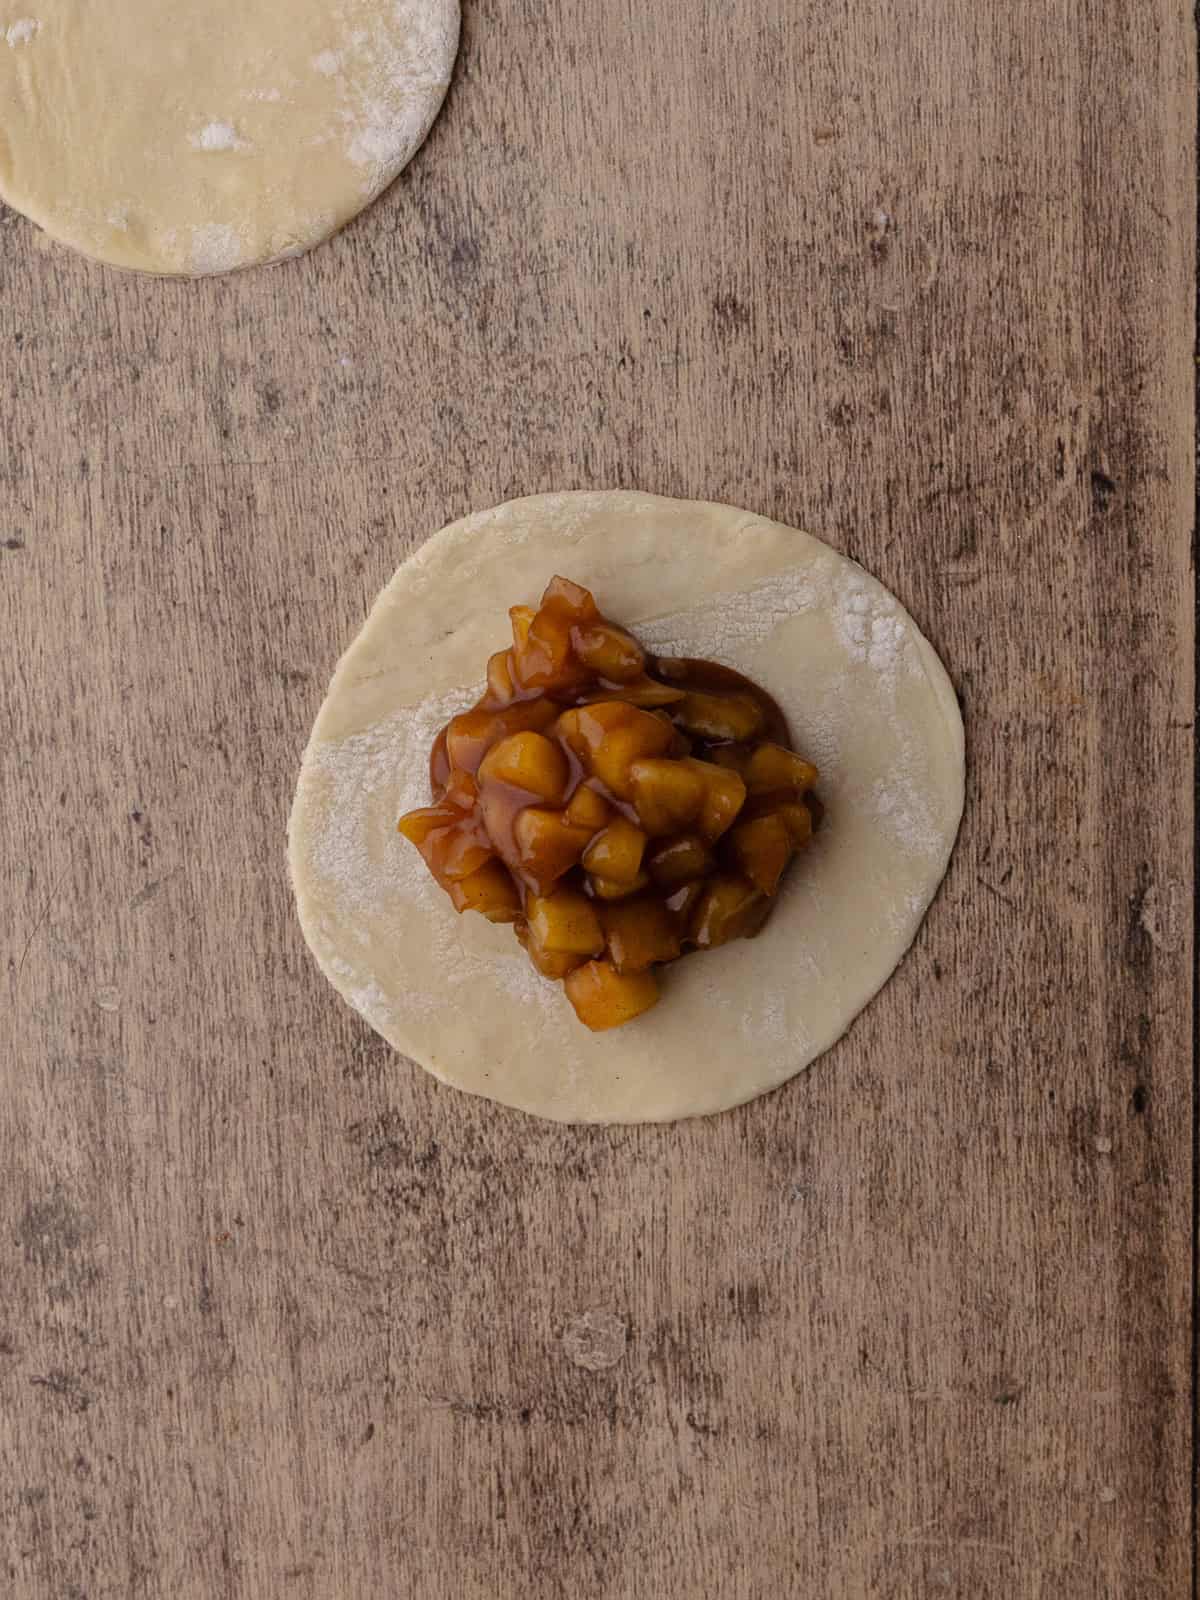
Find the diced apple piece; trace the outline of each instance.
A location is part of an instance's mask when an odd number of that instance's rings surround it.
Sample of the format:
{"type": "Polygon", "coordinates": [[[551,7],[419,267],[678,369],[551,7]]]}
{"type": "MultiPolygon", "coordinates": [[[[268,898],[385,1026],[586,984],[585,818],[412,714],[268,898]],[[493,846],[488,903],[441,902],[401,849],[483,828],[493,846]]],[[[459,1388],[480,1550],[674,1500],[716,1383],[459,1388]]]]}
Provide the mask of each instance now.
{"type": "Polygon", "coordinates": [[[665,898],[663,903],[681,928],[688,928],[696,905],[706,892],[706,884],[704,880],[696,880],[682,885],[665,898]]]}
{"type": "Polygon", "coordinates": [[[424,853],[424,847],[433,835],[451,826],[460,819],[460,813],[452,806],[440,802],[435,805],[415,809],[401,816],[397,824],[398,831],[424,853]]]}
{"type": "Polygon", "coordinates": [[[478,809],[484,833],[501,857],[512,867],[517,865],[517,848],[514,836],[514,823],[527,803],[522,795],[501,784],[484,783],[478,802],[478,809]]]}
{"type": "Polygon", "coordinates": [[[444,801],[435,805],[415,810],[400,818],[397,826],[400,833],[414,843],[429,869],[443,886],[454,880],[469,876],[490,860],[494,853],[480,837],[468,813],[444,801]]]}
{"type": "Polygon", "coordinates": [[[452,903],[460,913],[467,910],[477,911],[493,922],[514,922],[521,914],[520,898],[515,883],[499,861],[493,859],[467,877],[448,883],[447,888],[452,903]]]}
{"type": "Polygon", "coordinates": [[[495,851],[480,842],[475,827],[469,820],[441,830],[430,842],[423,854],[431,869],[440,881],[455,881],[472,875],[493,858],[495,851]]]}
{"type": "Polygon", "coordinates": [[[488,659],[487,678],[488,692],[490,699],[498,705],[505,706],[511,702],[517,692],[517,688],[513,674],[513,657],[511,649],[495,653],[488,659]]]}
{"type": "Polygon", "coordinates": [[[468,814],[473,808],[478,798],[478,785],[474,776],[470,773],[453,768],[448,774],[442,800],[468,814]]]}
{"type": "Polygon", "coordinates": [[[536,615],[535,608],[525,605],[510,607],[509,614],[512,627],[514,651],[519,654],[526,644],[531,626],[536,615]]]}
{"type": "MultiPolygon", "coordinates": [[[[554,731],[581,759],[585,759],[598,748],[611,733],[635,724],[643,714],[608,692],[560,714],[554,731]]],[[[663,736],[660,731],[653,736],[660,741],[663,736]]],[[[664,725],[660,719],[656,719],[660,728],[664,725]]]]}
{"type": "Polygon", "coordinates": [[[758,745],[751,755],[744,769],[748,792],[752,795],[787,789],[802,793],[815,785],[819,775],[817,769],[795,752],[770,742],[758,745]]]}
{"type": "Polygon", "coordinates": [[[513,675],[524,688],[559,690],[579,685],[586,680],[587,668],[576,658],[575,645],[579,631],[601,623],[600,614],[588,590],[556,576],[546,588],[539,609],[531,616],[512,613],[514,629],[513,675]]]}
{"type": "Polygon", "coordinates": [[[622,975],[607,961],[594,959],[566,976],[564,988],[580,1020],[593,1031],[602,1031],[625,1024],[652,1007],[659,997],[657,980],[652,972],[622,975]]]}
{"type": "Polygon", "coordinates": [[[547,801],[555,802],[562,799],[568,779],[567,761],[559,745],[537,732],[525,731],[508,736],[492,747],[480,763],[479,779],[504,782],[547,801]]]}
{"type": "Polygon", "coordinates": [[[741,877],[730,875],[713,879],[693,911],[690,940],[700,949],[710,949],[757,930],[765,919],[771,902],[750,883],[741,877]]]}
{"type": "Polygon", "coordinates": [[[522,686],[528,689],[544,689],[567,681],[578,674],[572,674],[571,624],[568,617],[542,609],[535,616],[523,645],[514,649],[514,672],[522,686]]]}
{"type": "Polygon", "coordinates": [[[585,956],[563,952],[552,952],[543,950],[531,936],[527,927],[518,924],[516,930],[517,938],[525,949],[537,971],[546,978],[560,981],[585,960],[585,956]]]}
{"type": "MultiPolygon", "coordinates": [[[[627,704],[624,708],[627,719],[626,727],[615,731],[627,735],[627,745],[630,759],[657,757],[673,751],[678,737],[669,719],[627,704]]],[[[604,754],[608,739],[600,747],[600,754],[604,754]]],[[[614,751],[613,759],[618,759],[614,751]]]]}
{"type": "Polygon", "coordinates": [[[444,792],[451,771],[446,746],[447,728],[443,727],[437,735],[431,748],[429,762],[429,772],[431,795],[435,800],[440,799],[444,792]]]}
{"type": "Polygon", "coordinates": [[[793,853],[792,839],[784,820],[776,811],[737,825],[730,831],[729,838],[734,855],[741,870],[764,895],[773,896],[793,853]]]}
{"type": "Polygon", "coordinates": [[[588,876],[588,885],[595,899],[606,902],[617,901],[628,897],[647,887],[651,881],[648,873],[642,870],[631,882],[619,882],[592,875],[588,876]]]}
{"type": "Polygon", "coordinates": [[[628,715],[627,708],[619,701],[607,696],[598,701],[566,710],[559,715],[553,731],[581,760],[585,760],[611,730],[624,724],[628,715]]]}
{"type": "Polygon", "coordinates": [[[708,760],[718,767],[729,767],[731,771],[739,773],[744,778],[750,762],[750,753],[744,744],[719,744],[709,751],[708,760]]]}
{"type": "Polygon", "coordinates": [[[671,961],[680,955],[681,947],[678,926],[662,902],[651,898],[636,898],[605,905],[600,914],[606,941],[606,953],[619,974],[645,971],[657,963],[671,961]]]}
{"type": "MultiPolygon", "coordinates": [[[[649,736],[644,725],[633,724],[613,730],[591,755],[591,768],[596,777],[619,799],[632,799],[633,789],[631,769],[638,760],[646,756],[648,749],[665,748],[665,742],[656,736],[649,736]]],[[[642,717],[646,713],[633,713],[642,717]]]]}
{"type": "Polygon", "coordinates": [[[600,614],[593,596],[587,589],[559,576],[554,576],[542,595],[541,607],[566,616],[576,623],[589,624],[600,621],[600,614]]]}
{"type": "Polygon", "coordinates": [[[450,767],[473,775],[491,746],[507,736],[528,729],[543,731],[557,716],[557,707],[543,698],[515,703],[498,711],[476,708],[454,717],[446,729],[446,751],[450,767]]]}
{"type": "Polygon", "coordinates": [[[532,940],[545,952],[575,954],[583,957],[601,954],[605,941],[596,907],[582,894],[574,890],[560,889],[546,897],[530,897],[527,903],[526,916],[532,940]]]}
{"type": "Polygon", "coordinates": [[[673,715],[678,723],[687,730],[709,741],[742,741],[753,737],[762,729],[765,719],[763,709],[751,695],[737,692],[725,694],[690,691],[673,709],[673,715]]]}
{"type": "Polygon", "coordinates": [[[809,842],[813,833],[813,816],[808,806],[802,801],[787,801],[779,804],[776,808],[776,813],[782,820],[788,832],[793,848],[798,849],[809,842]]]}
{"type": "Polygon", "coordinates": [[[513,828],[518,866],[538,895],[548,894],[560,877],[578,863],[591,838],[589,831],[571,827],[561,812],[539,807],[527,807],[517,815],[513,828]]]}
{"type": "Polygon", "coordinates": [[[498,723],[497,738],[529,729],[538,732],[546,732],[557,718],[559,708],[552,702],[539,697],[529,700],[515,703],[494,713],[498,723]]]}
{"type": "Polygon", "coordinates": [[[676,689],[645,676],[638,680],[622,684],[620,691],[623,701],[628,704],[643,709],[652,709],[672,705],[683,698],[683,691],[676,689]]]}
{"type": "Polygon", "coordinates": [[[647,841],[645,833],[621,816],[616,816],[592,841],[583,857],[583,864],[588,872],[616,883],[631,884],[639,875],[647,841]]]}
{"type": "Polygon", "coordinates": [[[574,640],[576,654],[581,663],[591,672],[609,681],[624,684],[642,676],[645,663],[644,652],[634,639],[623,630],[608,624],[598,624],[577,629],[574,640]]]}
{"type": "Polygon", "coordinates": [[[667,840],[655,848],[648,859],[648,867],[653,880],[663,888],[672,889],[705,876],[713,870],[713,856],[703,840],[692,834],[683,834],[667,840]]]}
{"type": "Polygon", "coordinates": [[[631,795],[629,770],[633,762],[643,757],[661,756],[673,745],[675,737],[674,729],[664,720],[650,713],[617,701],[605,701],[570,709],[559,717],[555,731],[589,767],[592,773],[618,798],[629,799],[631,795]]]}
{"type": "Polygon", "coordinates": [[[605,827],[613,814],[606,801],[585,783],[581,783],[575,790],[566,808],[566,818],[572,826],[589,829],[594,833],[605,827]]]}
{"type": "Polygon", "coordinates": [[[698,819],[698,831],[707,842],[713,843],[730,827],[740,811],[746,797],[745,783],[735,771],[689,757],[684,764],[701,778],[704,786],[704,796],[698,819]]]}
{"type": "Polygon", "coordinates": [[[476,708],[452,718],[446,730],[446,748],[451,767],[474,773],[495,736],[495,713],[476,708]]]}
{"type": "Polygon", "coordinates": [[[702,774],[696,772],[689,761],[659,758],[643,758],[633,762],[629,770],[631,796],[640,821],[647,832],[654,837],[672,834],[686,828],[695,821],[706,798],[706,786],[702,774]]]}

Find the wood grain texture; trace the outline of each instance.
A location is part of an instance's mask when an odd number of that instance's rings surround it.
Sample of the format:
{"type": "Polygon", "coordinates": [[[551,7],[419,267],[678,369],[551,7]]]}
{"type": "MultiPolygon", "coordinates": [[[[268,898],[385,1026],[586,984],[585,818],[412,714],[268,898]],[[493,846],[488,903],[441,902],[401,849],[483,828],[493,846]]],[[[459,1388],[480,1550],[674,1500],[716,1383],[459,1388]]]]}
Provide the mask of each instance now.
{"type": "Polygon", "coordinates": [[[0,832],[4,1002],[0,1025],[0,1592],[17,1600],[348,1600],[371,1596],[754,1600],[1178,1600],[1189,1584],[1192,328],[1196,37],[1183,0],[1013,0],[1006,6],[817,6],[806,0],[468,1],[458,79],[426,149],[373,212],[307,260],[193,285],[123,277],[70,257],[11,214],[0,215],[0,832]],[[790,1088],[732,1114],[664,1129],[570,1131],[455,1095],[392,1056],[318,978],[294,924],[284,862],[284,823],[300,752],[336,658],[403,554],[448,520],[518,493],[613,484],[729,501],[809,529],[860,559],[894,589],[941,649],[964,696],[971,760],[968,817],[947,884],[909,960],[844,1042],[790,1088]]]}

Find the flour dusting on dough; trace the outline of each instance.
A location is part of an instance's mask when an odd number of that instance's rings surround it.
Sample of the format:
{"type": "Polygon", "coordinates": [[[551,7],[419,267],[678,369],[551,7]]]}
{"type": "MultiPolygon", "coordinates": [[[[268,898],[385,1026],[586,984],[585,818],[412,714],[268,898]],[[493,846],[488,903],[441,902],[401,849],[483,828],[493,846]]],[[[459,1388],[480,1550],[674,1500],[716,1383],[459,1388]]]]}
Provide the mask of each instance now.
{"type": "Polygon", "coordinates": [[[5,37],[10,48],[15,49],[23,45],[30,44],[40,30],[41,24],[38,19],[30,18],[21,18],[10,25],[6,30],[5,37]]]}
{"type": "MultiPolygon", "coordinates": [[[[796,617],[815,612],[828,621],[848,661],[875,674],[885,704],[892,704],[903,677],[917,674],[920,659],[910,637],[911,628],[893,597],[871,576],[850,563],[817,561],[803,575],[790,571],[686,613],[657,618],[638,626],[639,637],[660,655],[707,655],[754,678],[762,672],[755,652],[776,630],[796,617]]],[[[841,675],[837,692],[818,701],[803,683],[761,681],[779,699],[799,749],[821,769],[826,790],[846,778],[839,731],[845,728],[845,702],[853,692],[848,675],[841,675]]],[[[871,814],[900,847],[916,853],[935,853],[939,845],[939,831],[922,798],[921,775],[913,770],[910,751],[900,742],[901,757],[873,788],[867,804],[871,814]]]]}
{"type": "MultiPolygon", "coordinates": [[[[437,954],[438,965],[469,990],[475,975],[485,968],[521,1004],[561,1002],[561,990],[538,976],[518,946],[498,959],[492,953],[485,958],[471,951],[471,935],[484,932],[482,919],[459,917],[433,879],[418,852],[396,833],[395,822],[406,811],[430,803],[427,760],[435,737],[452,717],[474,704],[483,690],[482,686],[428,699],[416,707],[404,708],[373,728],[311,751],[311,768],[327,786],[329,825],[314,842],[311,866],[335,891],[339,902],[351,908],[355,924],[362,930],[418,914],[427,921],[429,939],[437,954]]],[[[343,958],[335,968],[353,1005],[378,1029],[385,1030],[396,1021],[397,1009],[375,982],[362,982],[359,967],[343,958]]],[[[438,1004],[436,997],[411,990],[404,996],[404,1013],[427,1012],[438,1004]]]]}
{"type": "Polygon", "coordinates": [[[864,572],[853,568],[832,583],[829,597],[831,617],[853,661],[867,663],[890,687],[898,673],[915,665],[915,653],[911,648],[905,623],[894,598],[864,572]]]}
{"type": "Polygon", "coordinates": [[[931,854],[938,850],[939,836],[910,757],[901,759],[886,779],[877,780],[872,788],[868,804],[870,813],[898,846],[914,853],[931,854]]]}
{"type": "Polygon", "coordinates": [[[371,174],[372,183],[406,157],[417,141],[415,130],[431,97],[444,91],[446,80],[444,41],[429,27],[429,7],[420,0],[395,0],[392,18],[367,29],[356,29],[336,48],[322,51],[312,62],[318,73],[337,81],[342,93],[337,116],[342,124],[344,150],[348,161],[371,174]]]}
{"type": "Polygon", "coordinates": [[[659,655],[702,655],[736,667],[753,649],[767,639],[780,624],[818,604],[820,595],[809,574],[786,572],[768,580],[677,614],[654,618],[638,625],[638,637],[659,655]]]}
{"type": "Polygon", "coordinates": [[[359,821],[363,801],[370,803],[382,794],[397,820],[405,811],[429,803],[428,759],[435,736],[451,717],[473,704],[479,692],[469,690],[431,699],[418,707],[401,709],[379,725],[334,744],[322,745],[312,752],[312,766],[330,783],[330,823],[317,842],[313,864],[365,915],[384,913],[395,901],[398,888],[407,897],[428,887],[432,901],[436,886],[415,849],[397,847],[403,842],[397,837],[381,841],[365,836],[359,821]]]}
{"type": "Polygon", "coordinates": [[[688,654],[700,651],[735,666],[791,617],[819,608],[830,619],[852,662],[867,664],[891,690],[901,674],[915,670],[917,662],[906,621],[895,599],[871,576],[850,563],[816,563],[804,573],[787,572],[678,616],[659,617],[641,625],[640,634],[659,654],[688,654]]]}
{"type": "Polygon", "coordinates": [[[248,142],[241,138],[232,124],[220,121],[211,121],[189,136],[189,143],[196,149],[207,152],[241,150],[248,147],[248,142]]]}
{"type": "Polygon", "coordinates": [[[244,263],[244,254],[242,242],[232,226],[214,223],[195,227],[192,231],[192,243],[190,255],[191,272],[198,274],[207,274],[231,270],[244,263]]]}

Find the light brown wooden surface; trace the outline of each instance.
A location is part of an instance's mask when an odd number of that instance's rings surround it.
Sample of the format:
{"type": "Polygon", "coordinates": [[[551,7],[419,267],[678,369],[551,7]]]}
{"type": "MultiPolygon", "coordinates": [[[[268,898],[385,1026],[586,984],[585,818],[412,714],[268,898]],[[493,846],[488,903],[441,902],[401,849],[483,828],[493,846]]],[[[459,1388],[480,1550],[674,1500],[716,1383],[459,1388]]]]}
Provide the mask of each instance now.
{"type": "Polygon", "coordinates": [[[652,1600],[1177,1600],[1189,1590],[1191,1195],[1191,414],[1195,33],[1183,0],[813,6],[805,0],[469,2],[459,76],[425,151],[372,213],[307,260],[216,282],[152,282],[93,268],[0,214],[0,614],[4,647],[0,765],[4,990],[0,1034],[0,1593],[18,1600],[559,1597],[652,1600]],[[571,1131],[455,1095],[392,1056],[320,980],[292,919],[283,830],[299,755],[335,660],[404,553],[447,520],[521,492],[607,484],[727,500],[810,529],[863,561],[899,594],[943,652],[965,700],[971,765],[968,817],[947,884],[908,961],[844,1042],[791,1087],[733,1114],[665,1129],[571,1131]]]}

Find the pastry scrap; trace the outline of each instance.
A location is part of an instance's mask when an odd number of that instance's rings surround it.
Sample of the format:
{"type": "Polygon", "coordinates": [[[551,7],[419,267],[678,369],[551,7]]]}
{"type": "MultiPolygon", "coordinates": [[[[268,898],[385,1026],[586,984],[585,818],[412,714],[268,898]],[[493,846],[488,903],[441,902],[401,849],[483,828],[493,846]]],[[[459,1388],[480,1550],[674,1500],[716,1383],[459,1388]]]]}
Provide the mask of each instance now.
{"type": "Polygon", "coordinates": [[[603,616],[589,590],[555,576],[537,608],[512,607],[513,645],[489,659],[486,692],[475,707],[453,718],[436,738],[430,757],[432,804],[406,813],[398,824],[459,912],[474,911],[494,922],[511,924],[539,974],[561,982],[580,1020],[595,1032],[623,1025],[650,1009],[659,1000],[658,967],[761,931],[793,860],[809,842],[823,812],[813,792],[819,772],[792,748],[783,713],[767,693],[734,670],[703,660],[649,656],[630,633],[603,616]]]}

